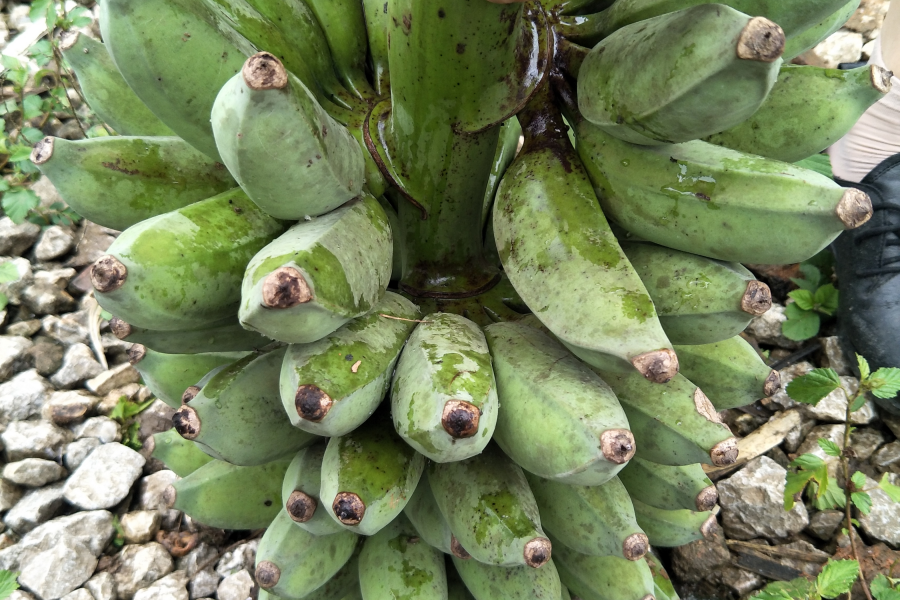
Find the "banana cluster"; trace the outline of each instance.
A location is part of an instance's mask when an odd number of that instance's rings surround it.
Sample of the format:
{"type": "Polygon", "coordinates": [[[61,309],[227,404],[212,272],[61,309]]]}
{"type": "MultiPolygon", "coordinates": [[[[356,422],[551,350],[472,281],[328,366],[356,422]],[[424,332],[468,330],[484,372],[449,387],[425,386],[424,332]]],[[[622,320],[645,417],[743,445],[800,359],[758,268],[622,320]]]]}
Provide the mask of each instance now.
{"type": "Polygon", "coordinates": [[[118,338],[134,343],[128,356],[155,395],[177,409],[172,430],[153,436],[153,454],[182,478],[165,492],[169,505],[212,527],[265,530],[255,566],[261,597],[291,600],[508,599],[667,600],[678,598],[650,546],[680,546],[709,534],[715,523],[716,491],[700,465],[728,466],[738,458],[737,441],[717,413],[771,395],[781,383],[740,332],[771,305],[771,292],[740,264],[801,262],[872,215],[868,196],[793,164],[827,147],[890,88],[890,73],[873,66],[844,72],[783,64],[839,27],[860,0],[734,0],[718,5],[689,0],[549,0],[509,4],[465,0],[101,0],[102,43],[74,33],[60,44],[92,109],[120,135],[75,141],[46,137],[31,158],[78,214],[123,232],[90,272],[95,295],[118,338]]]}

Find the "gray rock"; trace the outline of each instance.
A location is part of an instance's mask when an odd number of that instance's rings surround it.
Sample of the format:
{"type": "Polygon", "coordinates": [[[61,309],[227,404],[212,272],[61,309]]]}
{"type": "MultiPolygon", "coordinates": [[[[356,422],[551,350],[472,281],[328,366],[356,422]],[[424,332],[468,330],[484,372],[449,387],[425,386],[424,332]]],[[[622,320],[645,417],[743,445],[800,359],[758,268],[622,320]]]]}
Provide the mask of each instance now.
{"type": "MultiPolygon", "coordinates": [[[[869,536],[895,547],[900,546],[900,503],[893,502],[888,495],[877,486],[877,481],[867,478],[864,488],[869,490],[872,501],[872,507],[869,515],[856,514],[862,528],[869,536]]],[[[889,481],[894,485],[900,485],[900,476],[893,474],[888,474],[889,481]]]]}
{"type": "Polygon", "coordinates": [[[828,554],[820,550],[805,540],[799,540],[789,543],[778,545],[777,548],[800,553],[810,558],[800,558],[796,556],[786,556],[779,558],[779,562],[783,565],[796,569],[809,576],[814,578],[820,571],[824,562],[829,558],[828,554]],[[819,560],[814,559],[819,556],[819,560]]]}
{"type": "Polygon", "coordinates": [[[169,430],[172,426],[172,420],[175,410],[160,400],[157,399],[145,410],[136,417],[139,424],[139,438],[142,443],[153,434],[169,430]]]}
{"type": "Polygon", "coordinates": [[[800,415],[800,423],[791,429],[786,435],[782,443],[782,447],[786,453],[795,453],[799,447],[806,438],[811,430],[816,425],[816,421],[804,415],[802,411],[797,411],[800,415]]]}
{"type": "Polygon", "coordinates": [[[868,428],[863,428],[856,431],[851,434],[850,445],[857,459],[862,460],[868,460],[875,452],[886,441],[884,436],[879,430],[868,428]]]}
{"type": "Polygon", "coordinates": [[[97,565],[98,560],[85,546],[70,539],[63,539],[57,544],[36,556],[23,566],[19,579],[21,585],[43,600],[54,600],[62,597],[79,587],[89,579],[97,565]]]}
{"type": "Polygon", "coordinates": [[[40,272],[35,275],[35,283],[25,287],[21,296],[22,304],[35,314],[40,315],[56,314],[69,312],[75,308],[76,303],[73,297],[63,288],[43,282],[37,282],[37,276],[40,272]]]}
{"type": "Polygon", "coordinates": [[[825,357],[821,364],[823,368],[832,368],[841,376],[852,376],[852,365],[841,349],[838,337],[834,336],[818,338],[825,357]]]}
{"type": "Polygon", "coordinates": [[[211,566],[194,574],[188,585],[188,590],[191,598],[196,599],[214,596],[218,588],[218,585],[222,577],[213,570],[211,566]]]}
{"type": "Polygon", "coordinates": [[[134,600],[188,600],[189,596],[186,586],[188,582],[188,577],[184,571],[176,571],[157,581],[147,588],[137,591],[134,595],[134,600]]]}
{"type": "Polygon", "coordinates": [[[29,561],[35,556],[59,544],[67,539],[84,546],[95,556],[99,556],[115,534],[112,514],[107,511],[84,511],[54,519],[37,527],[25,535],[16,546],[1,552],[3,568],[15,569],[29,561]]]}
{"type": "Polygon", "coordinates": [[[54,374],[62,367],[63,363],[65,350],[64,347],[54,342],[49,341],[50,338],[41,337],[27,352],[36,371],[41,375],[46,377],[54,374]]]}
{"type": "Polygon", "coordinates": [[[840,459],[825,454],[818,442],[819,438],[824,438],[836,444],[841,448],[843,448],[844,425],[823,425],[814,427],[807,436],[797,451],[797,455],[808,454],[812,454],[824,460],[827,466],[829,474],[833,477],[837,477],[840,467],[840,459]]]}
{"type": "Polygon", "coordinates": [[[889,5],[889,1],[883,0],[862,0],[859,7],[843,27],[866,35],[868,39],[873,39],[881,27],[889,5]]]}
{"type": "Polygon", "coordinates": [[[881,472],[888,471],[893,471],[900,464],[900,441],[895,441],[884,446],[876,452],[874,454],[871,459],[872,464],[881,472]]]}
{"type": "Polygon", "coordinates": [[[58,258],[66,254],[74,247],[75,241],[74,234],[69,230],[60,226],[52,226],[44,230],[34,249],[35,258],[40,261],[50,261],[58,258]]]}
{"type": "Polygon", "coordinates": [[[739,597],[745,597],[752,592],[765,584],[767,581],[757,574],[748,570],[731,566],[726,566],[712,576],[711,580],[730,589],[739,597]]]}
{"type": "Polygon", "coordinates": [[[28,319],[30,320],[20,321],[9,325],[6,330],[6,334],[12,336],[30,337],[40,331],[42,324],[41,320],[37,319],[28,319]]]}
{"type": "Polygon", "coordinates": [[[158,511],[136,511],[128,513],[122,516],[120,522],[126,543],[135,544],[142,544],[151,541],[159,528],[161,517],[158,511]]]}
{"type": "Polygon", "coordinates": [[[89,330],[78,320],[68,316],[64,317],[60,317],[53,315],[48,315],[41,320],[42,328],[47,335],[52,338],[67,346],[77,343],[87,344],[89,341],[89,330]]]}
{"type": "Polygon", "coordinates": [[[115,239],[116,235],[114,231],[100,226],[92,222],[85,220],[79,224],[79,231],[75,233],[78,240],[74,255],[65,262],[67,266],[78,268],[90,265],[103,255],[115,239]]]}
{"type": "MultiPolygon", "coordinates": [[[[184,570],[190,578],[205,569],[213,567],[218,559],[219,553],[215,547],[207,542],[201,541],[189,552],[185,555],[176,559],[175,566],[176,570],[184,570]]],[[[206,594],[200,596],[212,594],[215,590],[215,585],[212,593],[206,594]]]]}
{"type": "Polygon", "coordinates": [[[15,374],[27,368],[27,364],[26,351],[34,345],[31,339],[25,337],[11,336],[0,336],[0,382],[8,380],[15,374]]]}
{"type": "Polygon", "coordinates": [[[20,589],[13,592],[6,600],[35,600],[35,596],[31,594],[20,589]]]}
{"type": "MultiPolygon", "coordinates": [[[[810,362],[800,362],[779,371],[782,385],[778,392],[768,399],[767,403],[776,403],[786,409],[799,408],[806,417],[820,421],[833,422],[844,422],[846,418],[846,412],[848,399],[842,388],[836,390],[824,398],[814,406],[793,401],[786,392],[787,385],[795,378],[806,374],[815,368],[810,362]]],[[[850,415],[852,424],[866,424],[871,422],[876,416],[874,404],[869,398],[862,407],[850,415]]],[[[840,377],[842,384],[850,394],[854,394],[858,388],[858,380],[853,377],[840,377]]]]}
{"type": "Polygon", "coordinates": [[[833,69],[841,63],[850,63],[860,61],[864,39],[861,33],[843,30],[834,33],[811,50],[802,54],[799,58],[804,64],[833,69]]]}
{"type": "Polygon", "coordinates": [[[811,517],[807,531],[819,539],[826,541],[830,541],[834,536],[842,522],[844,515],[840,510],[827,510],[818,512],[811,517]]]}
{"type": "Polygon", "coordinates": [[[116,600],[116,594],[115,583],[111,574],[107,572],[101,572],[94,575],[84,584],[84,588],[88,590],[92,595],[94,600],[116,600]]]}
{"type": "Polygon", "coordinates": [[[49,383],[36,370],[32,369],[18,374],[9,381],[0,385],[0,424],[6,426],[9,422],[23,420],[39,415],[46,395],[52,389],[49,383]]]}
{"type": "Polygon", "coordinates": [[[259,540],[253,539],[236,547],[232,550],[224,554],[215,567],[216,572],[223,577],[226,577],[244,569],[251,570],[255,568],[255,561],[259,540]]]}
{"type": "Polygon", "coordinates": [[[40,487],[66,477],[67,470],[55,462],[44,459],[34,458],[28,458],[8,464],[2,470],[3,479],[24,487],[33,488],[40,487]]]}
{"type": "Polygon", "coordinates": [[[66,389],[74,387],[89,379],[98,375],[104,371],[102,365],[96,360],[92,351],[87,345],[80,343],[72,345],[66,350],[62,366],[59,371],[51,377],[51,381],[59,388],[66,389]]]}
{"type": "Polygon", "coordinates": [[[63,481],[49,486],[27,492],[16,505],[7,512],[4,518],[4,523],[14,531],[21,534],[27,533],[56,515],[63,503],[63,481]]]}
{"type": "Polygon", "coordinates": [[[900,415],[895,415],[882,410],[881,421],[889,428],[896,438],[900,438],[900,415]]]}
{"type": "Polygon", "coordinates": [[[114,420],[104,416],[88,418],[86,421],[73,427],[73,432],[76,438],[79,439],[90,437],[99,439],[101,443],[106,444],[121,440],[121,426],[114,420]]]}
{"type": "Polygon", "coordinates": [[[144,545],[127,545],[119,555],[119,569],[112,575],[116,584],[118,597],[122,600],[130,600],[138,590],[145,589],[155,582],[173,571],[173,562],[171,557],[162,545],[156,542],[152,542],[144,545]]]}
{"type": "Polygon", "coordinates": [[[69,431],[47,422],[30,420],[31,421],[13,421],[0,436],[9,461],[16,461],[28,458],[44,458],[50,460],[56,460],[60,459],[67,443],[73,438],[69,431]]]}
{"type": "Polygon", "coordinates": [[[90,591],[84,588],[80,588],[71,592],[63,597],[62,600],[94,600],[93,596],[90,591]]]}
{"type": "Polygon", "coordinates": [[[217,596],[218,600],[246,600],[251,597],[255,584],[253,579],[248,570],[244,569],[226,577],[221,581],[217,589],[217,596]]]}
{"type": "Polygon", "coordinates": [[[114,389],[128,384],[137,383],[140,379],[140,375],[134,367],[128,363],[124,363],[102,373],[90,380],[86,382],[87,389],[100,396],[103,396],[114,389]]]}
{"type": "Polygon", "coordinates": [[[787,320],[784,313],[785,307],[777,303],[773,303],[772,307],[765,313],[759,317],[755,317],[745,331],[760,343],[768,344],[787,349],[795,349],[800,347],[800,343],[788,339],[783,336],[781,331],[782,323],[787,320]]]}
{"type": "Polygon", "coordinates": [[[76,470],[83,462],[92,451],[102,444],[98,438],[82,438],[67,445],[63,460],[66,467],[71,471],[76,470]]]}
{"type": "Polygon", "coordinates": [[[66,391],[54,392],[45,403],[41,410],[41,417],[61,426],[68,425],[81,421],[94,409],[100,399],[81,390],[73,391],[66,391]]]}
{"type": "Polygon", "coordinates": [[[763,456],[749,462],[745,467],[727,479],[719,482],[717,486],[723,526],[727,536],[733,539],[749,540],[762,537],[776,539],[785,538],[800,532],[808,525],[808,516],[805,506],[801,503],[795,504],[791,511],[785,511],[783,505],[786,470],[770,459],[763,456]]]}
{"type": "Polygon", "coordinates": [[[60,268],[62,269],[39,270],[34,273],[34,284],[51,286],[63,290],[67,288],[69,282],[77,275],[77,270],[70,268],[60,268]]]}
{"type": "Polygon", "coordinates": [[[713,573],[731,562],[731,556],[720,528],[716,527],[714,532],[709,537],[672,549],[672,572],[678,579],[687,583],[697,583],[707,578],[713,573]]]}
{"type": "Polygon", "coordinates": [[[0,255],[5,256],[20,256],[34,244],[41,232],[41,227],[28,221],[17,225],[8,217],[4,217],[0,219],[0,255]]]}
{"type": "Polygon", "coordinates": [[[24,493],[24,491],[13,483],[0,479],[0,512],[5,512],[14,506],[21,498],[24,493]]]}
{"type": "Polygon", "coordinates": [[[124,499],[139,476],[145,460],[139,453],[118,443],[112,442],[102,445],[94,450],[67,480],[64,489],[65,499],[72,504],[86,510],[113,507],[124,499]]]}
{"type": "Polygon", "coordinates": [[[150,510],[167,509],[166,504],[163,500],[163,493],[167,487],[179,478],[173,471],[167,470],[162,470],[142,478],[140,483],[137,501],[137,507],[142,510],[150,510]]]}

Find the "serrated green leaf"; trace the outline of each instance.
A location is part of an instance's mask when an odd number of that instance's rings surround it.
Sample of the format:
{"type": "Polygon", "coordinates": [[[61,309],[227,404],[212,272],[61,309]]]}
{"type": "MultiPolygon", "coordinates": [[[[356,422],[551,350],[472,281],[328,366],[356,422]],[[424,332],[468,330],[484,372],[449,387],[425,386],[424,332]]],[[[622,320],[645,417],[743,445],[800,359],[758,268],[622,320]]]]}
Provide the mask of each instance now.
{"type": "Polygon", "coordinates": [[[24,222],[29,212],[39,205],[39,199],[36,194],[30,190],[22,189],[15,189],[4,193],[1,203],[4,213],[15,223],[18,224],[24,222]]]}
{"type": "Polygon", "coordinates": [[[816,587],[819,594],[824,598],[829,599],[833,599],[850,591],[859,574],[859,563],[854,560],[830,560],[819,574],[816,580],[816,587]]]}
{"type": "Polygon", "coordinates": [[[882,573],[878,573],[870,585],[870,590],[875,600],[900,600],[900,592],[891,585],[891,580],[882,573]]]}
{"type": "Polygon", "coordinates": [[[857,353],[856,357],[860,374],[860,379],[863,380],[867,379],[870,375],[870,367],[868,361],[862,356],[857,353]]]}
{"type": "Polygon", "coordinates": [[[44,136],[43,132],[39,129],[32,127],[25,127],[21,133],[22,137],[32,144],[36,143],[41,140],[44,136]]]}
{"type": "Polygon", "coordinates": [[[6,283],[16,281],[19,279],[19,274],[18,269],[13,261],[8,261],[0,264],[0,283],[6,283]]]}
{"type": "Polygon", "coordinates": [[[839,291],[830,283],[822,286],[817,289],[814,295],[814,300],[818,311],[828,315],[833,315],[838,308],[839,298],[839,291]]]}
{"type": "Polygon", "coordinates": [[[774,582],[767,585],[762,591],[751,597],[755,600],[812,600],[813,596],[816,592],[815,584],[805,578],[798,578],[789,582],[774,582]]]}
{"type": "Polygon", "coordinates": [[[861,490],[865,487],[867,480],[865,474],[859,471],[855,471],[851,477],[851,481],[857,490],[861,490]]]}
{"type": "Polygon", "coordinates": [[[877,398],[888,399],[893,398],[900,390],[900,368],[889,368],[885,367],[879,369],[870,376],[869,385],[872,392],[877,398]]]}
{"type": "Polygon", "coordinates": [[[834,457],[841,457],[842,453],[841,447],[832,441],[825,438],[818,438],[818,444],[826,454],[826,455],[834,457]]]}
{"type": "Polygon", "coordinates": [[[868,515],[870,513],[872,505],[872,500],[870,495],[865,492],[853,492],[851,495],[851,501],[856,508],[864,515],[868,515]]]}
{"type": "Polygon", "coordinates": [[[27,160],[30,160],[32,147],[20,144],[16,144],[10,147],[10,154],[9,161],[14,162],[19,162],[27,160]]]}
{"type": "Polygon", "coordinates": [[[785,313],[787,320],[782,323],[782,334],[787,338],[796,341],[803,341],[812,338],[818,333],[821,321],[819,314],[813,311],[805,311],[796,306],[796,302],[786,306],[785,313]]]}
{"type": "Polygon", "coordinates": [[[795,301],[796,306],[803,310],[808,311],[813,309],[815,304],[813,293],[805,289],[793,290],[787,295],[795,301]]]}
{"type": "Polygon", "coordinates": [[[798,467],[807,471],[815,471],[825,467],[825,463],[823,459],[813,454],[807,453],[799,456],[793,460],[790,464],[791,467],[798,467]]]}
{"type": "Polygon", "coordinates": [[[15,591],[20,588],[17,579],[20,573],[18,572],[12,572],[5,570],[0,570],[0,600],[3,600],[7,598],[15,591]]]}
{"type": "Polygon", "coordinates": [[[833,369],[818,368],[805,375],[795,378],[788,384],[786,391],[791,399],[801,403],[814,405],[827,396],[841,385],[839,377],[833,369]]]}
{"type": "Polygon", "coordinates": [[[803,492],[813,475],[813,473],[808,471],[801,471],[799,472],[788,472],[786,475],[786,482],[783,501],[785,510],[790,511],[793,507],[795,502],[794,497],[795,495],[803,492]]]}
{"type": "Polygon", "coordinates": [[[855,399],[850,407],[850,413],[855,412],[863,407],[866,403],[866,398],[865,394],[860,394],[855,399]]]}
{"type": "Polygon", "coordinates": [[[5,55],[0,55],[0,64],[2,64],[3,68],[11,71],[14,70],[22,70],[23,66],[21,62],[15,57],[3,54],[5,55]]]}
{"type": "Polygon", "coordinates": [[[45,17],[48,8],[52,0],[32,0],[31,7],[29,13],[29,17],[32,22],[35,22],[45,17]]]}
{"type": "Polygon", "coordinates": [[[879,482],[878,487],[887,494],[892,501],[896,502],[900,502],[900,486],[893,485],[889,480],[888,473],[884,473],[881,480],[879,482]]]}
{"type": "Polygon", "coordinates": [[[826,510],[845,507],[846,503],[846,497],[844,491],[839,485],[836,479],[827,475],[827,468],[821,472],[817,472],[816,483],[812,483],[810,489],[814,492],[813,499],[814,504],[818,510],[826,510]],[[820,482],[826,482],[824,486],[820,482]]]}
{"type": "Polygon", "coordinates": [[[801,263],[799,269],[802,275],[802,278],[791,278],[792,282],[802,289],[813,292],[818,288],[821,281],[821,271],[815,266],[808,263],[801,263]]]}
{"type": "Polygon", "coordinates": [[[23,101],[23,105],[24,119],[29,120],[42,116],[44,112],[43,107],[43,99],[37,95],[26,95],[23,101]]]}

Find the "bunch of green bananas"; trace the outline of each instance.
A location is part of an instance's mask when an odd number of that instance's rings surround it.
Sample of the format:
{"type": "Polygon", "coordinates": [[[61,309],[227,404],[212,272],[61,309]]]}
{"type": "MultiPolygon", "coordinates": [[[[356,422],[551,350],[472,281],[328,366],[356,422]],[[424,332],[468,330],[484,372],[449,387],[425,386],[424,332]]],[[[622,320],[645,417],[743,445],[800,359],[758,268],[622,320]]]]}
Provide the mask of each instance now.
{"type": "Polygon", "coordinates": [[[845,72],[782,64],[784,56],[801,52],[838,27],[860,0],[733,0],[723,5],[684,0],[551,0],[505,3],[479,0],[101,0],[103,44],[76,33],[61,42],[92,109],[120,135],[77,141],[47,138],[34,149],[33,160],[80,215],[123,232],[90,272],[95,294],[117,336],[134,343],[129,357],[156,395],[177,408],[173,430],[153,437],[153,453],[181,477],[166,493],[168,504],[215,528],[268,528],[259,545],[256,574],[263,599],[568,599],[570,590],[585,600],[660,600],[677,597],[649,545],[676,546],[698,539],[712,528],[717,495],[701,466],[734,463],[738,445],[716,411],[748,404],[779,389],[778,378],[739,333],[771,305],[771,293],[739,263],[789,263],[806,259],[872,215],[868,197],[791,163],[817,153],[843,134],[889,88],[890,74],[874,66],[845,72]]]}

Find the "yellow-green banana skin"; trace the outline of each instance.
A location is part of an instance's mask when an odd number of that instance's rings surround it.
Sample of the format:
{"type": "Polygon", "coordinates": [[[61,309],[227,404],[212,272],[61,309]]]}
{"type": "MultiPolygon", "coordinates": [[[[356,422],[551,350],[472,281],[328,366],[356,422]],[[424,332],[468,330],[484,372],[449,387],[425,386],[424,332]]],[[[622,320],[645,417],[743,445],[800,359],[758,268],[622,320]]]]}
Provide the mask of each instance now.
{"type": "Polygon", "coordinates": [[[615,556],[592,556],[578,553],[560,544],[554,544],[557,556],[556,562],[561,582],[574,594],[583,600],[646,600],[653,597],[654,585],[651,571],[645,559],[631,561],[615,556]]]}
{"type": "Polygon", "coordinates": [[[891,89],[891,73],[876,65],[868,65],[849,70],[829,69],[813,66],[783,65],[778,80],[765,102],[755,114],[736,126],[705,138],[707,142],[786,162],[796,162],[820,152],[844,136],[868,108],[886,95],[891,89]]]}
{"type": "Polygon", "coordinates": [[[527,566],[501,567],[481,563],[475,560],[463,560],[453,556],[453,563],[466,586],[476,600],[558,600],[561,596],[560,579],[555,565],[552,560],[539,569],[533,569],[527,566]]]}
{"type": "Polygon", "coordinates": [[[685,509],[695,511],[710,511],[717,501],[715,488],[699,464],[680,466],[662,465],[636,457],[619,473],[619,479],[633,499],[641,501],[646,504],[660,509],[673,510],[685,509]]]}
{"type": "Polygon", "coordinates": [[[857,227],[871,218],[871,200],[861,192],[842,188],[824,176],[795,166],[698,141],[659,147],[640,146],[621,141],[582,120],[575,125],[579,151],[593,183],[605,215],[625,230],[641,239],[676,249],[726,261],[772,264],[787,264],[801,262],[815,255],[845,230],[857,227]]]}
{"type": "Polygon", "coordinates": [[[430,545],[447,554],[452,554],[452,540],[453,534],[436,501],[426,476],[420,482],[413,495],[404,508],[404,513],[423,540],[430,545]]]}
{"type": "Polygon", "coordinates": [[[860,0],[844,0],[843,5],[836,9],[830,14],[824,16],[816,23],[804,30],[788,38],[783,57],[784,62],[788,62],[814,47],[840,29],[850,18],[860,5],[860,0]]]}
{"type": "Polygon", "coordinates": [[[122,340],[142,345],[157,352],[167,354],[188,354],[234,352],[257,350],[274,342],[270,339],[241,327],[235,314],[232,318],[228,319],[222,324],[215,324],[206,328],[191,330],[161,331],[137,327],[118,320],[118,326],[113,328],[113,332],[122,340]]]}
{"type": "Polygon", "coordinates": [[[775,83],[784,41],[780,28],[765,19],[766,33],[756,33],[750,16],[720,4],[704,4],[652,18],[624,27],[595,46],[585,58],[578,73],[578,105],[584,117],[614,136],[627,141],[648,145],[685,142],[733,127],[751,116],[760,106],[775,83]],[[763,56],[745,51],[746,44],[763,49],[763,56]]]}
{"type": "Polygon", "coordinates": [[[494,438],[507,455],[527,471],[555,481],[576,485],[599,485],[613,478],[633,454],[634,444],[625,414],[609,386],[560,344],[539,330],[523,324],[506,322],[489,325],[485,331],[491,351],[501,407],[494,438]]]}
{"type": "Polygon", "coordinates": [[[647,534],[652,545],[660,547],[678,547],[699,540],[706,536],[715,523],[715,518],[710,511],[698,511],[686,509],[667,510],[654,507],[632,498],[636,518],[638,523],[647,534]]]}
{"type": "Polygon", "coordinates": [[[168,469],[176,473],[180,477],[186,477],[214,459],[202,451],[192,442],[183,438],[173,428],[153,435],[153,448],[151,452],[151,456],[163,462],[168,469]]]}
{"type": "Polygon", "coordinates": [[[216,367],[232,363],[244,357],[247,353],[241,352],[190,354],[164,354],[146,348],[139,361],[133,363],[134,368],[139,372],[144,383],[153,392],[155,396],[173,408],[179,408],[182,403],[182,396],[187,388],[195,384],[216,367]]]}
{"type": "Polygon", "coordinates": [[[680,600],[678,595],[673,586],[669,576],[657,558],[653,553],[648,553],[645,558],[653,575],[655,590],[655,596],[656,600],[680,600]]]}

